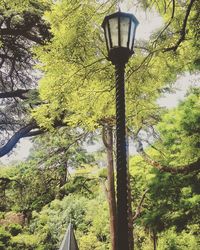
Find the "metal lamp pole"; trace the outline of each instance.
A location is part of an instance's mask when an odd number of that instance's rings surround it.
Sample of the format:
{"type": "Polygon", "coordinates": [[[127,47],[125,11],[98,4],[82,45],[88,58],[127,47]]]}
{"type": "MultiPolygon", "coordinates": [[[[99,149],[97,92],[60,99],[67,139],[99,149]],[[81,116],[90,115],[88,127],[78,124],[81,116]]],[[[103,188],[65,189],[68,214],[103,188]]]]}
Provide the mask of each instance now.
{"type": "Polygon", "coordinates": [[[117,171],[117,245],[119,250],[125,249],[129,250],[128,237],[128,200],[127,171],[128,173],[127,167],[127,163],[126,140],[125,117],[125,92],[124,83],[125,83],[124,79],[125,63],[115,65],[116,85],[116,133],[117,141],[116,145],[117,155],[116,161],[117,171]]]}
{"type": "Polygon", "coordinates": [[[129,248],[129,241],[128,234],[129,229],[128,224],[128,170],[127,163],[126,140],[126,131],[125,108],[125,81],[124,77],[125,73],[125,65],[128,61],[130,57],[133,53],[133,48],[135,33],[138,22],[136,18],[132,14],[124,13],[120,11],[105,17],[102,26],[104,29],[105,36],[108,53],[108,58],[115,66],[116,90],[116,131],[117,141],[116,146],[117,156],[116,160],[117,176],[117,250],[133,250],[129,248]]]}

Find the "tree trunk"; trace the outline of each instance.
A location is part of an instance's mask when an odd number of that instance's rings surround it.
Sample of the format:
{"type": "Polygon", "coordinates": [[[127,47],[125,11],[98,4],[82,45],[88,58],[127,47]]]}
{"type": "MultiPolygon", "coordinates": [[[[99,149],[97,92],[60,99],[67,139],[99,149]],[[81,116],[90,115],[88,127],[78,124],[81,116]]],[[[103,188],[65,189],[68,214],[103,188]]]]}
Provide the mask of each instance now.
{"type": "Polygon", "coordinates": [[[60,199],[60,200],[64,198],[65,194],[62,189],[62,187],[66,184],[67,178],[68,165],[68,161],[67,160],[62,164],[64,165],[60,167],[59,172],[60,170],[59,186],[58,199],[60,199]]]}
{"type": "Polygon", "coordinates": [[[128,221],[129,237],[129,250],[134,250],[134,245],[133,228],[133,219],[132,202],[131,188],[130,183],[130,176],[128,172],[128,221]]]}
{"type": "Polygon", "coordinates": [[[133,215],[132,206],[132,202],[131,187],[130,182],[129,165],[129,146],[128,135],[127,138],[126,144],[127,148],[127,173],[128,171],[127,175],[128,179],[127,177],[128,193],[128,227],[129,233],[128,231],[129,243],[129,250],[134,250],[134,245],[133,228],[133,215]]]}
{"type": "Polygon", "coordinates": [[[156,250],[157,248],[157,235],[154,229],[153,232],[153,249],[156,250]]]}
{"type": "Polygon", "coordinates": [[[113,134],[112,127],[108,126],[104,126],[103,129],[103,141],[106,148],[107,158],[107,172],[108,170],[107,179],[108,186],[107,188],[108,192],[107,194],[109,207],[110,221],[110,230],[112,250],[116,250],[117,248],[116,244],[117,238],[116,233],[117,235],[117,231],[116,210],[116,204],[115,193],[114,174],[114,170],[113,151],[113,134]]]}

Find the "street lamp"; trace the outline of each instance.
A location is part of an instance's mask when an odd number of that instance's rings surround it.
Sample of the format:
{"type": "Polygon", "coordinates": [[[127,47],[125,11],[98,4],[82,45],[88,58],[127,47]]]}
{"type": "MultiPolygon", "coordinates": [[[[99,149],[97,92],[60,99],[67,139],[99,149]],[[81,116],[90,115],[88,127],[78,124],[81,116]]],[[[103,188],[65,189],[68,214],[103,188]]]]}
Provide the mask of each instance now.
{"type": "Polygon", "coordinates": [[[136,28],[138,24],[138,22],[134,15],[122,12],[120,11],[105,17],[101,27],[103,27],[105,36],[108,53],[108,58],[115,66],[116,88],[116,123],[117,145],[116,144],[117,152],[117,158],[116,162],[117,170],[117,250],[129,250],[128,233],[128,193],[127,180],[128,176],[126,144],[126,137],[125,114],[125,100],[124,79],[125,65],[128,61],[132,54],[134,53],[133,48],[136,28]]]}

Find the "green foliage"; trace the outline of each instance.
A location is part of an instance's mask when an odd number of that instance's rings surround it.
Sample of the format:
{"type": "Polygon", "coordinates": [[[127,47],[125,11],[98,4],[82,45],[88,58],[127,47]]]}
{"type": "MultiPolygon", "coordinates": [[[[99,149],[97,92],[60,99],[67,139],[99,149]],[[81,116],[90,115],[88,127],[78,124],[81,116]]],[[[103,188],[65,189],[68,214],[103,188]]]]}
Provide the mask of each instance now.
{"type": "Polygon", "coordinates": [[[15,180],[7,188],[6,198],[7,200],[7,209],[11,209],[18,212],[28,212],[39,209],[54,198],[56,194],[55,184],[56,182],[48,184],[50,178],[52,179],[51,173],[47,171],[42,170],[35,166],[31,166],[31,162],[27,164],[22,164],[15,168],[15,171],[11,170],[11,177],[14,171],[15,175],[15,180]],[[11,190],[15,190],[14,192],[11,190]]]}
{"type": "Polygon", "coordinates": [[[104,168],[100,170],[99,173],[99,178],[101,179],[105,179],[106,180],[108,173],[107,168],[104,168]]]}
{"type": "Polygon", "coordinates": [[[54,35],[53,42],[45,47],[37,48],[38,55],[44,66],[43,69],[46,73],[46,77],[41,82],[40,92],[42,99],[49,99],[48,104],[39,107],[36,116],[42,125],[49,126],[55,118],[60,116],[64,111],[66,114],[66,122],[71,125],[83,121],[91,128],[97,116],[97,120],[102,109],[108,113],[110,108],[102,104],[102,100],[111,99],[107,92],[103,92],[101,87],[104,79],[100,69],[98,70],[103,78],[100,83],[95,75],[96,67],[99,63],[100,68],[105,67],[101,57],[96,58],[96,55],[101,53],[98,47],[102,42],[98,39],[94,42],[99,33],[97,26],[101,20],[102,12],[105,11],[105,6],[86,1],[76,1],[72,5],[70,1],[62,1],[53,7],[51,12],[46,14],[46,18],[51,24],[51,30],[54,35]],[[80,99],[86,101],[87,105],[80,105],[80,99]],[[54,58],[53,65],[48,59],[54,58]],[[88,85],[89,77],[92,84],[88,85]],[[94,86],[97,85],[95,92],[94,91],[94,86]],[[94,14],[98,8],[97,15],[94,14]],[[93,104],[96,108],[95,114],[93,104]],[[79,110],[77,114],[73,111],[79,110]],[[86,86],[89,87],[85,92],[86,86]],[[49,91],[52,91],[53,96],[49,91]],[[46,115],[44,116],[45,111],[46,115]]]}
{"type": "Polygon", "coordinates": [[[65,195],[78,190],[86,194],[93,194],[89,187],[95,185],[96,181],[87,176],[82,178],[81,178],[80,174],[72,179],[69,178],[69,171],[75,170],[76,168],[85,169],[95,158],[88,153],[87,153],[82,144],[82,137],[85,138],[85,134],[83,131],[79,132],[72,129],[61,128],[54,133],[45,135],[37,139],[34,143],[34,149],[30,158],[27,162],[14,167],[6,168],[1,168],[0,173],[0,177],[4,178],[1,182],[0,180],[0,187],[6,191],[2,200],[2,209],[3,211],[11,209],[18,212],[23,212],[30,220],[32,210],[39,211],[45,205],[56,198],[61,198],[65,195]],[[9,180],[5,182],[5,178],[9,180]]]}
{"type": "Polygon", "coordinates": [[[42,14],[41,10],[43,10],[47,8],[52,2],[51,0],[33,0],[35,1],[27,0],[7,0],[6,3],[3,0],[0,4],[0,8],[2,9],[6,9],[7,11],[7,15],[11,15],[14,11],[16,14],[16,12],[20,13],[24,11],[37,12],[37,11],[41,14],[42,14]]]}
{"type": "Polygon", "coordinates": [[[194,1],[189,13],[188,8],[190,1],[185,1],[185,2],[177,0],[170,2],[165,1],[164,2],[157,0],[153,2],[150,0],[143,0],[142,2],[145,8],[150,8],[153,6],[163,18],[164,23],[162,28],[158,32],[153,34],[152,39],[152,46],[156,47],[158,50],[161,49],[172,48],[168,53],[174,54],[177,60],[182,66],[184,71],[194,71],[199,70],[199,33],[199,23],[200,19],[199,12],[199,1],[194,1]],[[183,28],[185,17],[188,15],[185,31],[183,28]],[[178,42],[182,35],[184,35],[184,39],[182,39],[181,43],[177,45],[178,42]],[[188,48],[190,48],[190,53],[188,53],[188,48]],[[169,4],[166,6],[167,3],[169,4]]]}
{"type": "MultiPolygon", "coordinates": [[[[51,128],[55,119],[63,117],[65,122],[71,126],[85,128],[93,131],[107,118],[112,119],[115,114],[114,99],[115,99],[114,82],[114,69],[107,61],[105,57],[105,45],[103,42],[103,34],[100,25],[107,10],[111,11],[112,1],[102,4],[97,2],[85,1],[81,2],[77,1],[72,5],[70,1],[60,1],[57,5],[53,6],[51,11],[46,13],[45,17],[49,21],[54,38],[49,44],[35,49],[37,56],[41,63],[38,67],[45,73],[40,82],[40,96],[44,103],[33,111],[33,115],[41,125],[47,128],[51,128]]],[[[126,88],[128,125],[132,127],[136,131],[141,127],[146,128],[147,120],[149,125],[154,125],[161,112],[156,103],[156,100],[165,84],[171,84],[175,80],[177,72],[181,71],[182,65],[178,64],[173,56],[170,55],[164,56],[157,54],[151,58],[151,67],[146,66],[140,67],[146,56],[143,52],[137,51],[136,58],[130,59],[126,88]],[[157,75],[158,67],[160,73],[157,75]]]]}
{"type": "MultiPolygon", "coordinates": [[[[160,171],[151,167],[143,161],[142,157],[134,156],[130,161],[130,169],[133,191],[133,195],[136,204],[139,204],[143,190],[149,189],[145,199],[141,216],[136,221],[136,246],[140,249],[152,249],[153,245],[149,246],[148,239],[145,234],[141,232],[141,225],[152,234],[155,234],[158,239],[158,249],[198,249],[199,245],[197,238],[199,227],[197,226],[200,222],[198,217],[200,200],[200,181],[198,171],[185,174],[173,174],[160,171]]],[[[152,158],[156,159],[165,165],[171,164],[177,167],[195,161],[199,158],[200,154],[198,145],[200,140],[199,135],[199,120],[200,116],[199,107],[199,88],[194,88],[188,95],[185,100],[181,102],[177,108],[176,108],[165,113],[157,127],[162,140],[157,140],[154,144],[159,151],[150,148],[148,152],[152,158]]],[[[134,206],[134,210],[137,208],[134,206]]]]}
{"type": "Polygon", "coordinates": [[[18,224],[10,224],[9,226],[8,224],[8,228],[7,226],[8,230],[12,236],[15,236],[22,232],[22,226],[18,224]]]}
{"type": "Polygon", "coordinates": [[[19,249],[28,250],[33,250],[37,249],[38,244],[40,243],[39,238],[28,234],[20,234],[14,237],[12,237],[12,243],[11,241],[12,249],[21,250],[19,249]]]}
{"type": "Polygon", "coordinates": [[[61,192],[67,195],[75,193],[80,194],[87,197],[93,197],[95,194],[94,190],[97,189],[98,189],[98,184],[97,179],[93,178],[90,178],[79,175],[75,175],[62,187],[61,192]]]}
{"type": "Polygon", "coordinates": [[[161,235],[161,239],[159,241],[158,248],[156,249],[161,250],[186,250],[190,249],[191,250],[195,250],[199,248],[199,246],[197,238],[193,235],[185,231],[179,234],[177,234],[173,227],[171,229],[167,231],[161,235]]]}
{"type": "Polygon", "coordinates": [[[199,145],[200,141],[200,125],[200,103],[199,88],[193,88],[190,92],[185,100],[176,108],[172,110],[164,115],[161,122],[157,126],[158,130],[161,135],[162,143],[158,143],[157,147],[163,152],[167,155],[167,160],[166,164],[175,165],[186,165],[190,162],[193,162],[200,157],[200,149],[199,145]]]}
{"type": "Polygon", "coordinates": [[[35,160],[36,159],[40,162],[44,163],[47,168],[48,166],[58,168],[59,165],[61,170],[64,166],[68,167],[69,164],[71,168],[77,168],[83,165],[87,165],[94,160],[93,156],[87,152],[83,145],[83,140],[87,139],[87,132],[83,130],[80,130],[76,128],[74,129],[70,127],[64,127],[51,131],[51,133],[47,133],[39,138],[35,140],[35,149],[31,157],[35,160]]]}
{"type": "Polygon", "coordinates": [[[9,233],[1,226],[0,229],[0,240],[2,250],[3,249],[7,249],[2,247],[6,247],[11,237],[11,234],[9,233]]]}
{"type": "Polygon", "coordinates": [[[33,214],[33,220],[30,226],[30,230],[36,234],[40,235],[41,245],[46,246],[47,242],[52,247],[58,247],[60,244],[69,222],[71,222],[76,230],[77,239],[80,245],[81,249],[86,249],[90,246],[95,248],[92,249],[105,249],[100,247],[105,247],[105,243],[107,246],[109,241],[108,235],[109,229],[108,222],[108,218],[105,220],[106,217],[108,217],[107,205],[104,197],[98,195],[94,200],[90,200],[87,198],[81,197],[78,195],[70,195],[61,200],[55,200],[49,205],[43,208],[41,212],[33,214]],[[88,239],[94,239],[87,246],[88,239]],[[98,206],[98,210],[93,208],[98,206]]]}

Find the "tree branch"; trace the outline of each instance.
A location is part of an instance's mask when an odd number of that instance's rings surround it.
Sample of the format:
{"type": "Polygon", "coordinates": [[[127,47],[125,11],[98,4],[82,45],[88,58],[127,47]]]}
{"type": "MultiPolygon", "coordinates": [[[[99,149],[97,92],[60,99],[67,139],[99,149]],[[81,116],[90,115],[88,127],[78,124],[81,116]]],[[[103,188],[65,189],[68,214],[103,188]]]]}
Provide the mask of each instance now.
{"type": "Polygon", "coordinates": [[[31,90],[29,89],[19,89],[17,90],[8,92],[0,93],[0,99],[7,98],[15,98],[17,97],[24,100],[29,98],[28,97],[27,95],[26,97],[26,93],[27,93],[31,90]]]}
{"type": "Polygon", "coordinates": [[[146,189],[143,194],[137,208],[136,209],[135,213],[132,219],[133,219],[134,222],[137,218],[138,218],[141,213],[142,206],[146,195],[149,190],[150,189],[146,189]]]}
{"type": "Polygon", "coordinates": [[[153,45],[155,45],[159,38],[160,36],[161,38],[161,36],[170,25],[171,24],[174,17],[175,11],[175,0],[172,0],[172,11],[170,19],[166,25],[156,38],[153,42],[153,45]]]}
{"type": "MultiPolygon", "coordinates": [[[[15,133],[10,139],[4,146],[0,148],[0,157],[1,157],[9,153],[15,146],[19,141],[22,138],[34,136],[42,134],[46,132],[46,130],[42,128],[41,128],[37,125],[36,121],[32,120],[29,124],[25,126],[15,133]],[[35,130],[36,129],[38,130],[35,130]]],[[[66,152],[72,145],[76,143],[88,134],[86,133],[84,133],[75,138],[73,142],[68,145],[64,148],[60,148],[59,150],[61,150],[65,149],[66,152]]],[[[58,120],[54,122],[54,128],[57,128],[62,127],[68,125],[60,120],[60,121],[58,120]]]]}
{"type": "Polygon", "coordinates": [[[35,122],[33,121],[27,125],[19,130],[20,131],[16,132],[4,146],[0,148],[0,157],[1,157],[7,154],[12,150],[19,140],[27,134],[33,129],[37,128],[37,126],[35,122]]]}
{"type": "Polygon", "coordinates": [[[24,135],[23,138],[27,137],[31,137],[43,134],[46,132],[44,129],[36,129],[38,130],[31,131],[24,135]]]}
{"type": "Polygon", "coordinates": [[[200,171],[200,157],[197,161],[187,165],[183,166],[179,166],[175,167],[165,166],[160,163],[159,162],[154,160],[150,158],[150,156],[145,153],[143,149],[142,151],[139,152],[139,153],[145,161],[147,163],[154,167],[162,172],[167,172],[173,174],[188,174],[195,171],[200,171]]]}
{"type": "Polygon", "coordinates": [[[0,177],[0,183],[3,182],[5,186],[6,184],[6,187],[9,183],[14,182],[15,182],[21,186],[23,186],[18,180],[12,179],[5,177],[0,177]]]}
{"type": "Polygon", "coordinates": [[[107,140],[107,130],[105,124],[102,128],[102,139],[105,147],[109,149],[109,146],[107,140]]]}
{"type": "Polygon", "coordinates": [[[186,14],[184,19],[183,22],[182,27],[180,33],[180,37],[179,39],[174,46],[169,47],[165,49],[164,48],[164,52],[171,51],[171,50],[176,51],[180,44],[185,40],[186,32],[187,23],[190,13],[191,10],[193,5],[196,0],[191,0],[186,10],[186,14]]]}

